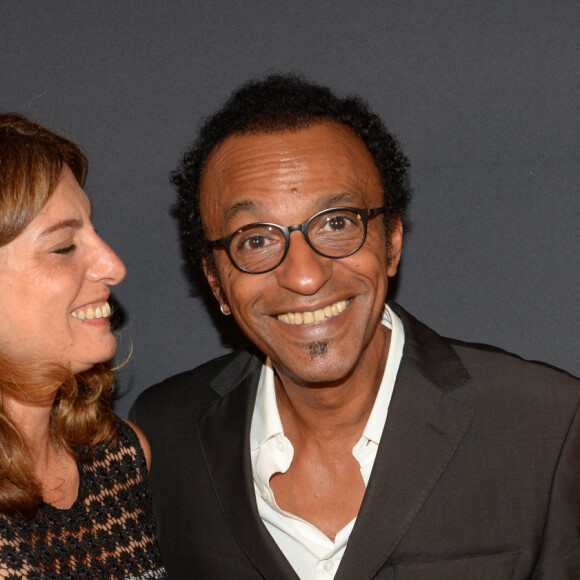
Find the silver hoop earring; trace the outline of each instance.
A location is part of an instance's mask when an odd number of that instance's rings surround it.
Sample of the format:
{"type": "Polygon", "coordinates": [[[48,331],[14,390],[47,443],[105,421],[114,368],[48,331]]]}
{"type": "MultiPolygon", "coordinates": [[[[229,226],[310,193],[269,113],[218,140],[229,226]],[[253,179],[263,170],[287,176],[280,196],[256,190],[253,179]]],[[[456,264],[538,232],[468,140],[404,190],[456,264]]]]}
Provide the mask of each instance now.
{"type": "Polygon", "coordinates": [[[220,311],[221,311],[223,315],[227,316],[231,315],[231,310],[223,303],[221,304],[220,305],[220,311]]]}

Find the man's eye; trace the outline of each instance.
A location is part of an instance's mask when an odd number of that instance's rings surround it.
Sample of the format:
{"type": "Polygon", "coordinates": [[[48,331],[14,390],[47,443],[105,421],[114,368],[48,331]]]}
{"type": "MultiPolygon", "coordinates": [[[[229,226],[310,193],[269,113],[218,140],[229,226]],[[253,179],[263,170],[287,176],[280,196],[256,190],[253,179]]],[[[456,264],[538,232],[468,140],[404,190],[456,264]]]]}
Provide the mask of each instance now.
{"type": "Polygon", "coordinates": [[[266,247],[270,242],[265,236],[261,235],[253,235],[240,240],[239,247],[240,250],[245,251],[259,250],[266,247]]]}
{"type": "Polygon", "coordinates": [[[339,230],[344,229],[347,225],[346,221],[344,217],[335,217],[331,219],[330,219],[327,224],[330,229],[335,230],[339,230]]]}
{"type": "Polygon", "coordinates": [[[246,230],[241,230],[235,240],[234,246],[237,252],[257,252],[268,249],[273,250],[275,246],[283,242],[283,236],[275,227],[269,226],[253,228],[246,230]]]}
{"type": "Polygon", "coordinates": [[[76,249],[76,245],[75,244],[71,244],[71,245],[64,247],[56,249],[53,253],[60,254],[67,254],[71,253],[76,249]]]}
{"type": "Polygon", "coordinates": [[[326,230],[335,231],[339,231],[343,230],[347,228],[353,224],[353,220],[350,216],[342,215],[337,215],[328,218],[325,223],[322,229],[326,230]]]}

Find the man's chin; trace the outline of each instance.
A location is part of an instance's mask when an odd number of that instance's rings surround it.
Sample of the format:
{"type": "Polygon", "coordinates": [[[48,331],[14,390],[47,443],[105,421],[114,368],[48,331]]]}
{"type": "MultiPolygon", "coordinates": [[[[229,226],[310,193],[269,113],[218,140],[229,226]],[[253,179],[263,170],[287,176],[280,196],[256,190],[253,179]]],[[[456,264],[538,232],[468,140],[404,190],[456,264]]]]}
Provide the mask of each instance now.
{"type": "Polygon", "coordinates": [[[283,382],[285,376],[297,385],[301,385],[307,387],[329,387],[339,385],[351,375],[353,369],[344,358],[337,359],[332,354],[327,343],[320,343],[310,343],[306,350],[309,358],[300,365],[293,364],[291,365],[278,364],[274,363],[275,370],[283,382]]]}
{"type": "Polygon", "coordinates": [[[308,352],[310,359],[313,360],[324,357],[327,354],[329,346],[331,342],[329,339],[324,341],[319,341],[308,343],[305,348],[308,352]]]}

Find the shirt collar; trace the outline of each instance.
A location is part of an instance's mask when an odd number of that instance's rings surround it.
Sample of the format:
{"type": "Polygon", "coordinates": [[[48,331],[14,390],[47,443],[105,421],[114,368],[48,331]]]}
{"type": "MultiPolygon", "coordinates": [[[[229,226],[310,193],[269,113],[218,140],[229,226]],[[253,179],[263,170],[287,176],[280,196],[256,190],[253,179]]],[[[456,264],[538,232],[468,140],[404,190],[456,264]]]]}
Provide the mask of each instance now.
{"type": "Polygon", "coordinates": [[[251,427],[250,438],[251,451],[257,449],[267,440],[280,434],[283,434],[283,428],[277,406],[275,389],[274,372],[271,359],[268,356],[262,367],[261,375],[259,381],[251,427]]]}
{"type": "Polygon", "coordinates": [[[387,361],[379,389],[362,436],[378,445],[380,441],[388,413],[388,409],[392,395],[403,350],[404,334],[402,323],[399,317],[392,311],[388,305],[386,305],[383,313],[382,324],[391,329],[391,334],[387,361]]]}

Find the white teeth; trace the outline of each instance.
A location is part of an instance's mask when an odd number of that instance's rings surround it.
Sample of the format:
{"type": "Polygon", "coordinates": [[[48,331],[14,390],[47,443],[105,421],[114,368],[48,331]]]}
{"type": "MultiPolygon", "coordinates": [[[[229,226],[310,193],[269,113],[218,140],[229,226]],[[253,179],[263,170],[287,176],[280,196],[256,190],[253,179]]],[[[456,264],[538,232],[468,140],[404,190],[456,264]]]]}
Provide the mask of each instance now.
{"type": "Polygon", "coordinates": [[[80,310],[72,312],[72,316],[80,320],[91,320],[95,319],[106,318],[111,315],[111,308],[108,302],[106,302],[100,307],[89,307],[85,310],[80,310]]]}
{"type": "Polygon", "coordinates": [[[277,319],[287,324],[293,325],[310,324],[308,325],[318,324],[328,319],[339,315],[344,311],[348,304],[348,300],[343,300],[321,309],[313,311],[299,312],[290,312],[278,315],[277,314],[277,319]]]}

